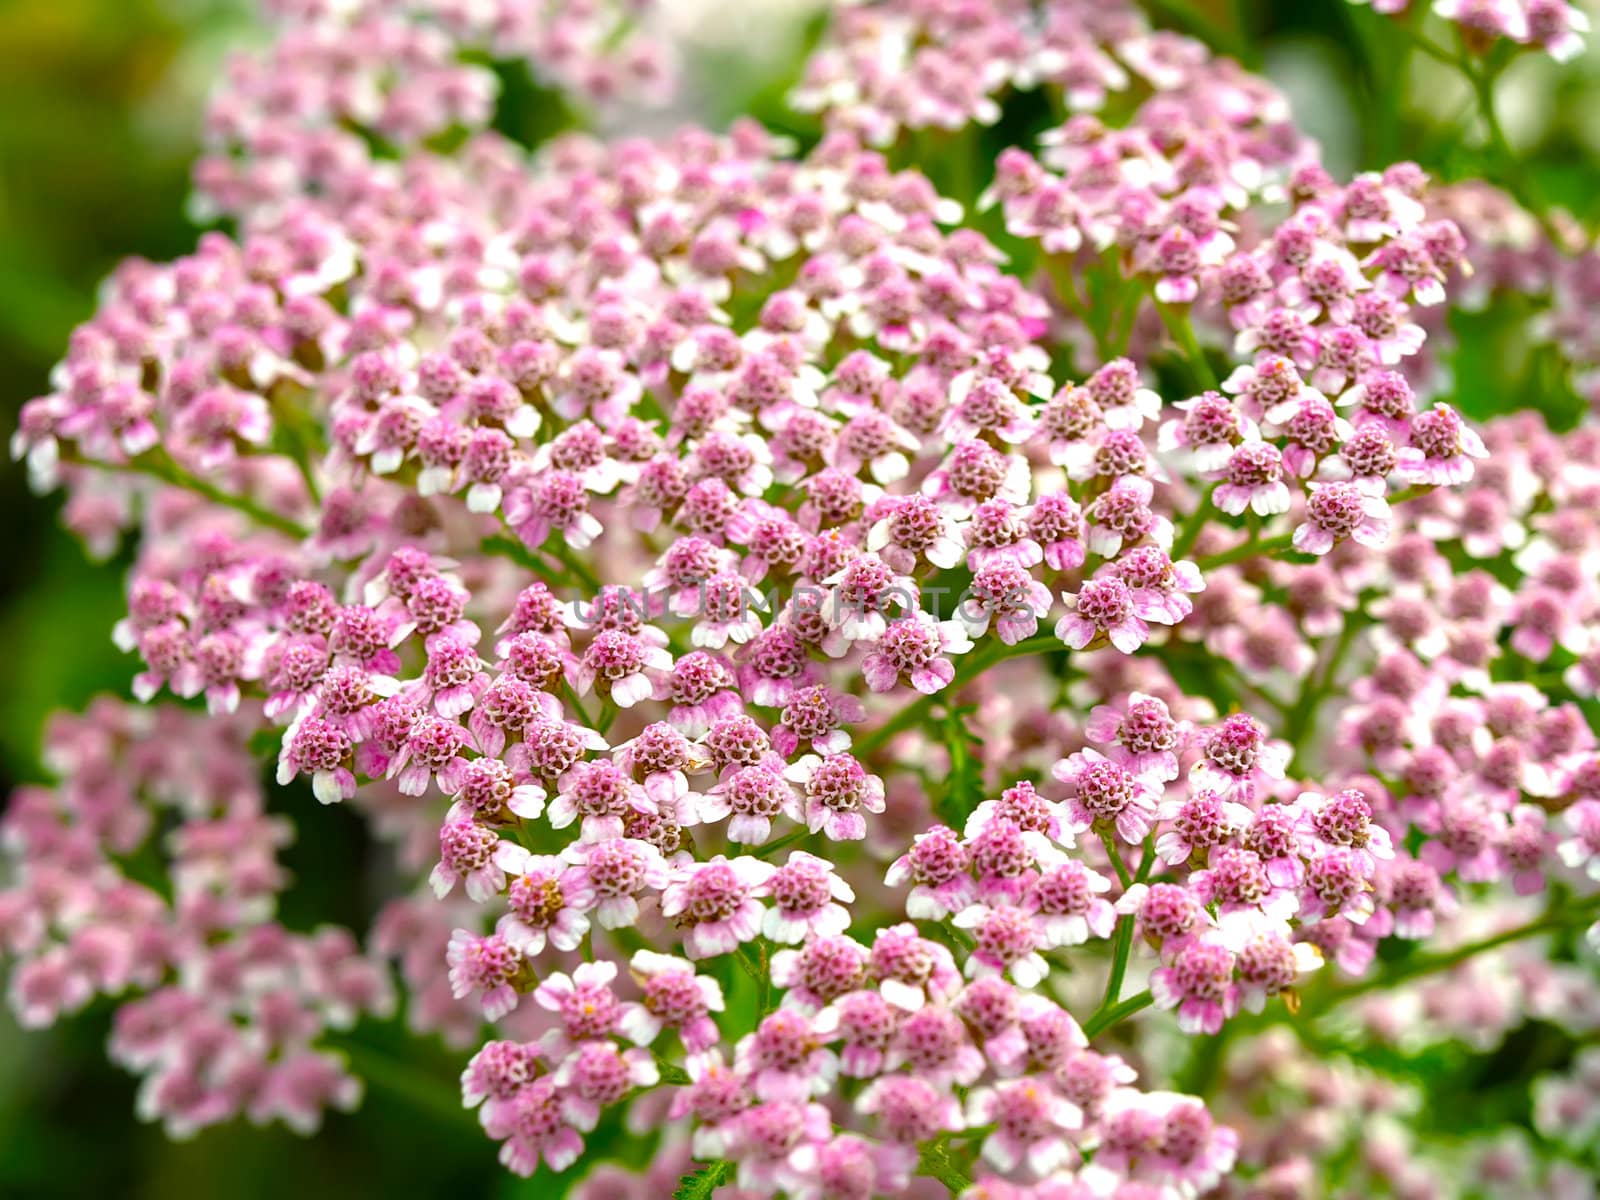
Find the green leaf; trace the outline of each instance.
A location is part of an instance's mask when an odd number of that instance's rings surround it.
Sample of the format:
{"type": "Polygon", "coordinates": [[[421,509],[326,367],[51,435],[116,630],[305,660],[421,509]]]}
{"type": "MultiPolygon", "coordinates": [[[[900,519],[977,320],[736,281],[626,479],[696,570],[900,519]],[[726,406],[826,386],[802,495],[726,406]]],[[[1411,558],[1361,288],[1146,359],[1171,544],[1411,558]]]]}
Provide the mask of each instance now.
{"type": "Polygon", "coordinates": [[[728,1176],[731,1166],[728,1162],[719,1160],[685,1175],[681,1177],[673,1193],[673,1200],[708,1200],[716,1188],[722,1184],[728,1176]]]}
{"type": "Polygon", "coordinates": [[[984,788],[978,740],[967,724],[968,708],[949,709],[943,720],[942,731],[945,745],[950,758],[950,770],[943,793],[936,801],[935,806],[939,814],[952,828],[961,829],[967,817],[983,799],[984,788]]]}

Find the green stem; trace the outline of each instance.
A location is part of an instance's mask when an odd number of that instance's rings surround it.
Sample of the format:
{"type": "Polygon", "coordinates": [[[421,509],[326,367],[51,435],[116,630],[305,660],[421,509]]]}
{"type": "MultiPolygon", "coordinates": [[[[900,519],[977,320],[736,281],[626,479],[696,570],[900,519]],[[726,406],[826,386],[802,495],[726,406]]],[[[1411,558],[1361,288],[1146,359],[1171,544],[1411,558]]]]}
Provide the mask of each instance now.
{"type": "Polygon", "coordinates": [[[577,714],[584,726],[592,729],[596,728],[595,723],[588,713],[582,701],[570,683],[563,679],[560,684],[561,690],[565,699],[577,714]]]}
{"type": "Polygon", "coordinates": [[[1117,1008],[1130,956],[1135,919],[1133,914],[1125,914],[1120,917],[1114,934],[1112,960],[1102,1001],[1098,1011],[1103,1012],[1117,1008]]]}
{"type": "Polygon", "coordinates": [[[1157,301],[1156,308],[1169,332],[1182,351],[1192,375],[1202,391],[1218,389],[1218,381],[1197,339],[1187,310],[1157,301]]]}
{"type": "Polygon", "coordinates": [[[1091,1039],[1148,1007],[1154,1002],[1151,992],[1147,989],[1109,1007],[1102,1006],[1083,1025],[1084,1034],[1091,1039]]]}
{"type": "Polygon", "coordinates": [[[1498,116],[1494,100],[1494,86],[1500,68],[1478,67],[1464,50],[1453,60],[1470,84],[1488,136],[1490,149],[1499,160],[1501,168],[1499,179],[1536,220],[1545,236],[1557,250],[1565,249],[1566,241],[1551,219],[1549,208],[1539,191],[1535,174],[1524,169],[1506,134],[1498,116]]]}
{"type": "Polygon", "coordinates": [[[566,543],[558,537],[548,547],[547,552],[563,564],[575,577],[597,595],[603,587],[598,578],[583,560],[573,553],[566,543]]]}
{"type": "Polygon", "coordinates": [[[1099,836],[1115,870],[1121,885],[1125,889],[1132,885],[1133,880],[1123,860],[1112,833],[1102,831],[1099,836]]]}
{"type": "Polygon", "coordinates": [[[1199,502],[1180,527],[1174,540],[1170,554],[1171,559],[1175,561],[1183,559],[1195,543],[1207,520],[1216,514],[1217,510],[1214,503],[1215,485],[1204,492],[1199,502]]]}
{"type": "Polygon", "coordinates": [[[1284,735],[1292,746],[1297,766],[1303,766],[1302,757],[1307,737],[1315,729],[1314,717],[1331,691],[1336,680],[1338,668],[1349,649],[1361,624],[1354,614],[1346,614],[1331,651],[1320,665],[1307,674],[1299,694],[1287,713],[1284,735]]]}
{"type": "Polygon", "coordinates": [[[771,842],[765,844],[757,848],[752,852],[755,857],[767,858],[810,834],[807,828],[802,827],[771,842]]]}
{"type": "Polygon", "coordinates": [[[1252,540],[1224,551],[1197,560],[1197,566],[1204,571],[1261,556],[1278,554],[1292,549],[1292,533],[1259,541],[1252,540]]]}
{"type": "Polygon", "coordinates": [[[1157,861],[1155,845],[1155,836],[1153,832],[1146,839],[1141,860],[1134,876],[1134,883],[1142,883],[1147,881],[1157,861]]]}
{"type": "MultiPolygon", "coordinates": [[[[1600,914],[1600,893],[1571,904],[1561,912],[1548,913],[1540,918],[1442,953],[1418,956],[1371,976],[1324,992],[1319,998],[1302,1006],[1295,1020],[1303,1024],[1330,1011],[1346,1001],[1374,991],[1386,990],[1420,977],[1450,969],[1482,953],[1533,936],[1573,929],[1588,923],[1600,914]]],[[[1086,1037],[1093,1038],[1153,1004],[1153,996],[1147,989],[1117,1003],[1103,1004],[1082,1025],[1086,1037]]],[[[1211,1039],[1185,1069],[1185,1077],[1214,1074],[1224,1048],[1223,1034],[1211,1039]]]]}
{"type": "Polygon", "coordinates": [[[312,531],[288,517],[262,506],[248,497],[228,493],[181,467],[161,448],[149,452],[146,461],[115,463],[95,461],[64,454],[61,461],[73,465],[125,474],[143,475],[167,484],[197,493],[214,503],[237,511],[259,524],[276,530],[300,541],[309,537],[312,531]]]}
{"type": "MultiPolygon", "coordinates": [[[[1131,952],[1135,919],[1132,913],[1120,915],[1113,937],[1112,958],[1103,999],[1097,1015],[1117,1008],[1131,952]]],[[[1125,892],[1134,882],[1143,882],[1148,876],[1155,863],[1154,836],[1147,837],[1136,875],[1130,876],[1113,838],[1109,833],[1102,833],[1101,838],[1125,892]]]]}

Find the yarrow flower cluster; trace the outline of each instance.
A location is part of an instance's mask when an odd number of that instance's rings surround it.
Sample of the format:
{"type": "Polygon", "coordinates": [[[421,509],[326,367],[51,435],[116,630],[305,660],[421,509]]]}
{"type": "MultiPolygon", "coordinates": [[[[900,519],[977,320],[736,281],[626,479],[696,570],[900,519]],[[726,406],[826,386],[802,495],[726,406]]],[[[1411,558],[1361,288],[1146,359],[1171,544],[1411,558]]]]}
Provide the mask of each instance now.
{"type": "MultiPolygon", "coordinates": [[[[0,926],[18,1016],[40,1026],[102,994],[124,997],[110,1053],[144,1078],[139,1110],[178,1135],[242,1114],[303,1129],[360,1094],[344,1058],[356,1015],[391,1013],[397,976],[410,1027],[472,1052],[459,1089],[511,1172],[567,1171],[599,1154],[614,1109],[697,1187],[811,1197],[901,1194],[921,1175],[974,1195],[1134,1199],[1312,1193],[1294,1116],[1276,1137],[1239,1091],[1212,1111],[1201,1067],[1173,1079],[1159,1050],[1106,1040],[1146,1007],[1172,1011],[1138,1028],[1202,1040],[1360,998],[1396,1005],[1407,981],[1600,918],[1600,434],[1515,416],[1476,426],[1452,402],[1438,356],[1447,299],[1469,293],[1506,222],[1481,222],[1472,184],[1437,189],[1415,163],[1335,181],[1271,85],[1120,5],[908,2],[842,9],[794,97],[824,128],[804,153],[753,123],[607,142],[568,134],[531,151],[491,131],[495,91],[480,58],[525,59],[596,99],[664,80],[666,55],[609,5],[281,4],[279,41],[233,69],[209,112],[200,196],[238,225],[173,263],[124,265],[12,441],[39,486],[66,490],[65,521],[102,553],[138,534],[117,645],[139,659],[131,704],[107,701],[51,733],[55,786],[23,789],[7,808],[0,926]],[[253,764],[268,746],[278,784],[359,809],[415,888],[389,901],[368,938],[276,923],[287,835],[253,764]],[[974,216],[907,163],[904,134],[993,122],[1013,92],[1041,88],[1064,114],[1037,144],[1001,152],[974,216]],[[133,880],[129,859],[147,845],[165,856],[167,892],[133,880]]],[[[1582,1002],[1553,995],[1581,967],[1544,965],[1507,1009],[1577,1026],[1582,1002]]],[[[1561,52],[1552,24],[1576,14],[1528,2],[1500,36],[1561,52]]],[[[1350,1070],[1282,1076],[1359,1121],[1350,1070]]],[[[1593,272],[1544,252],[1550,291],[1575,310],[1593,272]]],[[[1557,1079],[1543,1111],[1565,1133],[1585,1119],[1557,1079]]],[[[1352,1004],[1375,1039],[1394,1019],[1352,1004]]],[[[1470,42],[1484,21],[1452,5],[1470,42]]]]}

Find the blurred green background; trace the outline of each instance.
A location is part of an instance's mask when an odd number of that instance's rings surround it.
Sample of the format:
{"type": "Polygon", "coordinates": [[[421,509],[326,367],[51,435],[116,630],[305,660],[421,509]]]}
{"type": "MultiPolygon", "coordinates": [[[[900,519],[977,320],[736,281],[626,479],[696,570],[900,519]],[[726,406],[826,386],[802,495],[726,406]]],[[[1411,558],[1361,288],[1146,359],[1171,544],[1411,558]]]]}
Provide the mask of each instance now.
{"type": "MultiPolygon", "coordinates": [[[[197,231],[183,215],[204,92],[224,50],[260,39],[245,0],[0,0],[0,411],[8,438],[20,403],[41,392],[74,324],[91,314],[97,283],[124,256],[170,259],[192,247],[197,231]]],[[[109,1011],[102,1006],[43,1035],[23,1035],[0,1008],[0,1198],[229,1196],[509,1196],[541,1192],[503,1175],[468,1115],[406,1101],[404,1086],[374,1089],[358,1115],[331,1118],[322,1136],[307,1142],[282,1132],[230,1126],[180,1146],[133,1120],[134,1082],[103,1062],[109,1011]]],[[[1397,63],[1399,43],[1371,13],[1337,0],[1153,4],[1163,20],[1235,49],[1283,86],[1336,174],[1412,156],[1448,179],[1484,173],[1466,116],[1467,91],[1432,63],[1415,60],[1404,78],[1397,63]]],[[[8,463],[0,477],[4,574],[0,578],[0,639],[8,667],[0,691],[0,791],[40,775],[37,748],[44,717],[105,690],[124,694],[133,667],[109,645],[109,629],[121,610],[122,560],[93,565],[56,526],[56,500],[30,496],[21,472],[8,463]]],[[[743,4],[703,19],[714,5],[698,0],[673,13],[689,58],[684,115],[720,123],[743,111],[803,133],[781,110],[781,97],[817,24],[805,3],[787,0],[777,21],[763,4],[743,4]]],[[[1563,71],[1537,55],[1513,65],[1502,84],[1501,113],[1537,184],[1593,229],[1600,220],[1600,75],[1594,51],[1563,71]]],[[[348,811],[321,810],[288,861],[299,881],[285,904],[285,918],[362,920],[371,910],[340,868],[363,856],[362,830],[348,811]]],[[[1471,360],[1458,363],[1463,405],[1477,415],[1533,403],[1570,422],[1578,409],[1559,374],[1539,369],[1513,335],[1469,337],[1471,360]]],[[[448,1092],[461,1059],[429,1045],[415,1069],[448,1092]]],[[[1009,118],[985,143],[1004,141],[1026,120],[1009,118]]],[[[1466,318],[1467,332],[1488,333],[1493,318],[1466,318]]],[[[937,161],[928,165],[936,179],[961,170],[937,161]]]]}

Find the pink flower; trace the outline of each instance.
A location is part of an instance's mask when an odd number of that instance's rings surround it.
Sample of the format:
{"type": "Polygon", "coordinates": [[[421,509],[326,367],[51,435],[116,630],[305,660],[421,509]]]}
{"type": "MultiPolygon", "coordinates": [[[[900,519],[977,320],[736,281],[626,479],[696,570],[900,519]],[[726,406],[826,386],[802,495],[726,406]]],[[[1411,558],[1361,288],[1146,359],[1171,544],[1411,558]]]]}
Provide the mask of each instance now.
{"type": "Polygon", "coordinates": [[[1067,805],[1074,831],[1083,832],[1091,830],[1113,831],[1126,843],[1136,845],[1144,840],[1155,820],[1157,805],[1155,793],[1145,781],[1127,768],[1092,749],[1085,749],[1057,762],[1052,769],[1053,776],[1071,789],[1073,794],[1067,805]]]}
{"type": "Polygon", "coordinates": [[[573,881],[576,904],[582,901],[586,890],[591,888],[595,899],[594,912],[596,921],[604,929],[626,928],[635,924],[640,916],[638,894],[645,890],[659,891],[670,881],[671,871],[660,850],[650,843],[633,837],[624,837],[592,843],[581,842],[568,846],[562,853],[563,859],[582,868],[573,881]]]}
{"type": "Polygon", "coordinates": [[[1086,581],[1078,593],[1061,593],[1069,612],[1055,626],[1055,635],[1072,649],[1086,649],[1103,637],[1124,654],[1132,654],[1148,639],[1150,631],[1147,622],[1137,614],[1132,590],[1119,578],[1109,576],[1086,581]]]}
{"type": "Polygon", "coordinates": [[[661,915],[674,919],[680,930],[686,955],[694,961],[730,953],[760,934],[764,907],[756,893],[776,869],[758,859],[747,857],[731,859],[718,855],[705,862],[682,867],[661,895],[661,915]]]}
{"type": "Polygon", "coordinates": [[[982,1075],[986,1065],[982,1053],[972,1042],[960,1019],[948,1008],[930,1004],[910,1013],[902,1022],[889,1051],[886,1066],[892,1070],[905,1066],[915,1075],[939,1087],[955,1084],[970,1086],[982,1075]]]}
{"type": "Polygon", "coordinates": [[[1139,775],[1162,781],[1176,779],[1179,769],[1178,755],[1190,736],[1190,722],[1174,720],[1164,700],[1135,691],[1129,694],[1125,706],[1097,705],[1091,711],[1083,732],[1087,739],[1102,746],[1111,746],[1108,756],[1139,775]]]}
{"type": "Polygon", "coordinates": [[[1410,445],[1399,452],[1399,469],[1411,482],[1423,485],[1458,485],[1471,480],[1474,470],[1471,459],[1487,458],[1488,451],[1480,436],[1463,422],[1457,411],[1447,404],[1437,404],[1433,410],[1417,415],[1411,422],[1410,445]]]}
{"type": "Polygon", "coordinates": [[[883,997],[896,1007],[912,1012],[919,1011],[928,1003],[944,1003],[954,997],[961,987],[961,976],[948,949],[936,942],[921,936],[914,925],[905,922],[877,931],[872,948],[870,965],[883,997]]]}
{"type": "Polygon", "coordinates": [[[954,518],[933,499],[920,494],[886,498],[883,513],[868,530],[866,547],[896,570],[910,574],[922,559],[944,570],[953,567],[962,560],[963,550],[954,518]]]}
{"type": "Polygon", "coordinates": [[[1029,571],[1011,560],[1001,559],[977,570],[956,611],[959,620],[970,637],[981,637],[988,631],[992,620],[995,634],[1004,645],[1014,645],[1032,636],[1037,631],[1039,618],[1048,614],[1052,603],[1050,589],[1034,578],[1029,571]]]}
{"type": "Polygon", "coordinates": [[[696,802],[696,818],[702,822],[717,821],[729,816],[728,840],[743,845],[761,845],[771,839],[774,818],[782,816],[799,823],[804,816],[799,797],[784,776],[776,762],[759,762],[748,766],[731,768],[715,786],[696,802]]]}
{"type": "Polygon", "coordinates": [[[454,721],[424,713],[416,717],[405,736],[398,752],[388,764],[386,777],[397,778],[397,787],[403,794],[418,796],[425,794],[430,782],[435,782],[442,793],[453,794],[459,791],[468,760],[460,753],[468,747],[469,732],[454,721]]]}
{"type": "Polygon", "coordinates": [[[771,941],[792,944],[814,935],[828,936],[844,933],[850,923],[850,912],[844,905],[855,900],[854,890],[835,873],[833,864],[798,849],[790,853],[784,865],[778,868],[757,891],[772,900],[772,906],[763,917],[763,932],[771,941]]]}
{"type": "Polygon", "coordinates": [[[545,1049],[559,1059],[583,1042],[612,1035],[616,1032],[621,1018],[621,1005],[610,986],[617,976],[617,965],[611,962],[584,962],[576,966],[570,976],[559,971],[547,975],[534,991],[533,996],[540,1007],[557,1015],[562,1027],[546,1035],[545,1049]]]}
{"type": "Polygon", "coordinates": [[[915,835],[911,849],[892,862],[884,880],[892,888],[911,880],[915,882],[905,901],[906,914],[915,919],[939,920],[964,908],[972,902],[975,894],[973,881],[970,875],[971,856],[954,831],[943,825],[937,825],[926,831],[915,835]]]}
{"type": "Polygon", "coordinates": [[[825,756],[806,755],[786,770],[785,777],[804,786],[807,828],[813,833],[821,832],[833,841],[859,841],[866,837],[866,814],[883,813],[886,803],[882,779],[871,774],[849,753],[825,756]]]}
{"type": "Polygon", "coordinates": [[[1043,872],[1026,894],[1023,906],[1031,913],[1043,947],[1056,948],[1084,944],[1090,937],[1105,938],[1111,936],[1118,915],[1103,895],[1111,890],[1111,880],[1074,859],[1065,857],[1043,872]]]}
{"type": "Polygon", "coordinates": [[[596,894],[584,870],[555,856],[529,856],[522,862],[508,893],[506,913],[498,920],[497,931],[509,945],[530,959],[542,954],[547,943],[561,951],[572,951],[580,945],[590,926],[587,914],[595,903],[596,894]]]}
{"type": "Polygon", "coordinates": [[[1160,394],[1142,384],[1137,366],[1128,358],[1120,357],[1105,362],[1085,381],[1084,386],[1098,407],[1107,428],[1115,430],[1138,430],[1144,423],[1157,421],[1161,415],[1162,403],[1160,394]]]}
{"type": "Polygon", "coordinates": [[[1205,590],[1206,585],[1195,563],[1185,560],[1174,561],[1160,546],[1144,545],[1126,551],[1110,568],[1130,589],[1135,613],[1144,621],[1164,625],[1177,625],[1189,616],[1194,606],[1189,597],[1205,590]]]}
{"type": "Polygon", "coordinates": [[[655,688],[650,672],[670,670],[673,658],[668,651],[641,638],[618,630],[602,629],[594,637],[580,664],[575,685],[580,696],[596,689],[608,697],[621,708],[629,708],[651,696],[655,688]]]}
{"type": "Polygon", "coordinates": [[[492,1123],[486,1124],[486,1132],[492,1137],[504,1139],[500,1153],[500,1162],[514,1173],[525,1178],[532,1176],[542,1159],[553,1171],[563,1171],[577,1161],[583,1150],[583,1139],[568,1118],[566,1103],[554,1080],[548,1076],[535,1080],[519,1090],[494,1112],[492,1123]]]}
{"type": "Polygon", "coordinates": [[[862,1093],[855,1105],[860,1112],[876,1117],[884,1136],[896,1144],[909,1145],[926,1141],[939,1133],[959,1131],[965,1126],[960,1102],[931,1082],[916,1075],[884,1075],[875,1079],[862,1093]]]}
{"type": "Polygon", "coordinates": [[[1376,547],[1384,545],[1388,541],[1390,525],[1390,509],[1383,498],[1365,492],[1355,483],[1333,482],[1324,484],[1308,483],[1307,519],[1294,530],[1292,542],[1296,549],[1319,555],[1327,554],[1337,543],[1349,537],[1362,545],[1376,547]]]}
{"type": "Polygon", "coordinates": [[[609,1041],[588,1041],[580,1044],[561,1063],[554,1075],[555,1083],[564,1090],[564,1114],[575,1127],[585,1132],[592,1131],[598,1123],[602,1109],[619,1103],[633,1090],[655,1086],[661,1073],[648,1050],[637,1048],[621,1050],[609,1041]]]}
{"type": "Polygon", "coordinates": [[[1190,769],[1190,778],[1195,785],[1213,790],[1226,799],[1247,803],[1285,776],[1292,751],[1286,742],[1270,738],[1266,726],[1247,713],[1235,713],[1201,735],[1203,757],[1190,769]]]}
{"type": "Polygon", "coordinates": [[[536,1078],[543,1061],[543,1051],[537,1043],[522,1043],[500,1040],[485,1042],[461,1073],[462,1101],[464,1107],[472,1108],[482,1104],[481,1118],[486,1124],[498,1118],[499,1112],[515,1095],[536,1078]]]}
{"type": "Polygon", "coordinates": [[[468,817],[447,820],[439,831],[440,861],[432,870],[428,880],[435,894],[441,899],[448,895],[458,881],[463,882],[469,898],[482,904],[505,888],[507,872],[519,874],[529,862],[528,852],[512,841],[501,838],[495,830],[468,817]]]}
{"type": "Polygon", "coordinates": [[[823,1015],[811,1017],[793,1008],[780,1008],[761,1019],[755,1030],[740,1040],[735,1051],[735,1067],[746,1075],[751,1089],[760,1100],[799,1103],[828,1092],[838,1072],[837,1056],[825,1047],[832,1033],[833,1013],[825,1009],[823,1015]]]}
{"type": "Polygon", "coordinates": [[[500,935],[478,936],[458,928],[451,934],[447,954],[452,994],[459,1000],[478,993],[484,1019],[495,1022],[516,1008],[519,999],[515,984],[520,978],[523,962],[522,955],[500,935]]]}
{"type": "Polygon", "coordinates": [[[982,1157],[1001,1171],[1009,1173],[1020,1169],[1037,1178],[1048,1178],[1075,1160],[1077,1154],[1067,1135],[1080,1129],[1084,1123],[1083,1112],[1048,1084],[1032,1078],[975,1090],[967,1097],[967,1121],[972,1127],[994,1125],[995,1129],[983,1142],[982,1157]]]}
{"type": "Polygon", "coordinates": [[[1157,1093],[1151,1100],[1167,1100],[1162,1135],[1158,1151],[1149,1164],[1159,1176],[1181,1190],[1208,1191],[1233,1170],[1239,1146],[1239,1135],[1233,1129],[1216,1124],[1203,1102],[1197,1098],[1157,1093]]]}
{"type": "Polygon", "coordinates": [[[1166,1009],[1177,1008],[1179,1026],[1185,1033],[1214,1035],[1220,1031],[1225,1020],[1235,1014],[1239,1007],[1239,989],[1234,980],[1235,955],[1218,940],[1201,939],[1188,942],[1178,949],[1170,964],[1151,972],[1150,987],[1156,1006],[1166,1009]]]}
{"type": "Polygon", "coordinates": [[[804,1141],[790,1153],[786,1166],[792,1175],[790,1190],[797,1200],[817,1200],[846,1194],[893,1195],[902,1192],[908,1184],[912,1168],[916,1165],[916,1153],[911,1147],[896,1145],[878,1145],[851,1134],[841,1134],[826,1142],[804,1141]]]}
{"type": "Polygon", "coordinates": [[[796,692],[782,710],[781,723],[772,730],[771,737],[774,750],[786,757],[791,757],[805,744],[820,754],[837,753],[848,749],[853,739],[843,725],[860,723],[866,719],[866,709],[857,697],[837,692],[825,685],[815,685],[796,692]]]}
{"type": "Polygon", "coordinates": [[[299,774],[311,773],[314,796],[324,805],[352,797],[357,789],[355,777],[349,766],[352,749],[351,739],[341,730],[319,717],[308,714],[299,718],[285,730],[276,775],[279,784],[287,784],[299,774]]]}
{"type": "Polygon", "coordinates": [[[1026,987],[1038,986],[1048,973],[1048,966],[1039,950],[1044,944],[1027,909],[1009,905],[993,907],[979,903],[957,912],[952,922],[957,928],[970,930],[975,948],[967,960],[965,971],[969,977],[988,972],[1008,973],[1017,984],[1026,987]]]}
{"type": "Polygon", "coordinates": [[[773,954],[771,961],[771,978],[774,985],[788,989],[783,1002],[807,1012],[818,1012],[854,992],[866,983],[867,951],[858,943],[845,935],[813,935],[806,939],[800,949],[782,949],[773,954]]]}
{"type": "Polygon", "coordinates": [[[1269,516],[1288,511],[1290,504],[1290,494],[1282,479],[1282,455],[1271,443],[1246,441],[1234,448],[1223,469],[1223,481],[1213,490],[1213,501],[1221,511],[1238,516],[1248,508],[1259,516],[1269,516]]]}
{"type": "Polygon", "coordinates": [[[551,827],[562,830],[581,818],[581,839],[587,842],[598,842],[623,836],[627,818],[633,814],[652,814],[658,810],[657,805],[646,793],[645,789],[612,760],[600,760],[592,762],[579,762],[563,773],[557,783],[558,793],[548,804],[546,815],[551,827]]]}
{"type": "Polygon", "coordinates": [[[689,1054],[696,1056],[712,1047],[721,1037],[711,1014],[723,1011],[724,1001],[720,985],[712,978],[696,974],[692,962],[647,950],[638,950],[630,960],[630,971],[643,993],[642,1000],[623,1004],[617,1030],[639,1046],[650,1046],[665,1028],[675,1029],[689,1054]]]}
{"type": "Polygon", "coordinates": [[[872,650],[862,659],[861,670],[869,688],[877,692],[891,691],[904,679],[922,694],[932,695],[946,687],[954,679],[955,669],[947,655],[966,653],[973,646],[964,628],[956,621],[939,621],[918,609],[913,614],[890,622],[872,650]]]}

